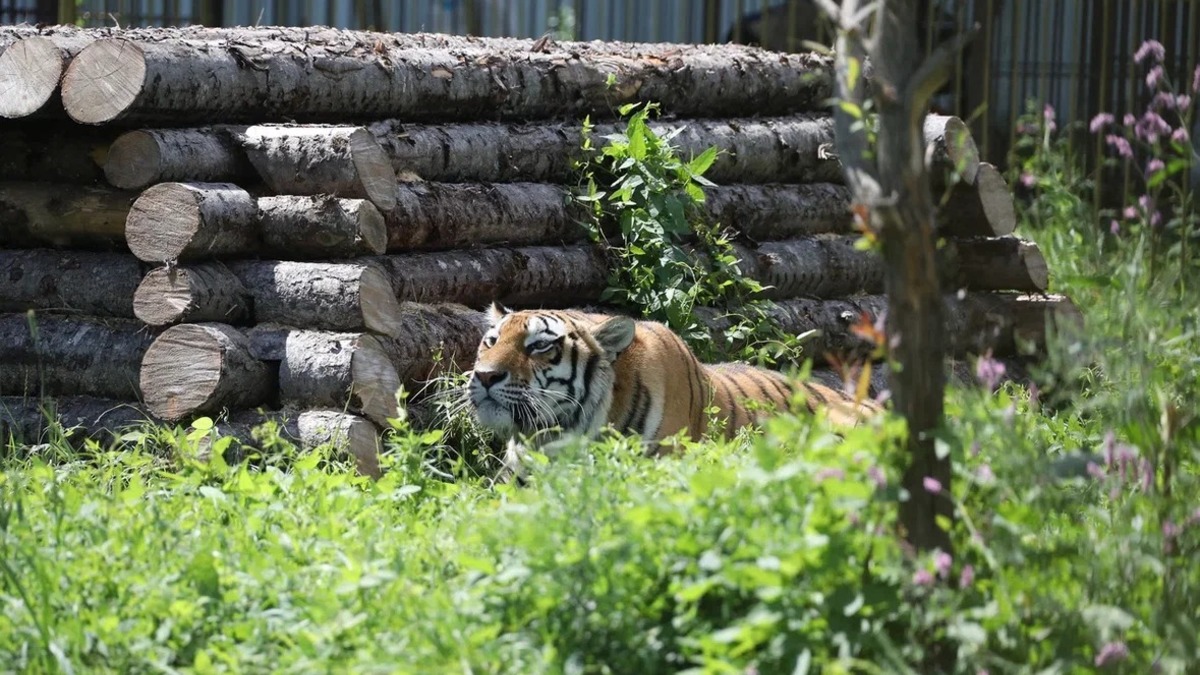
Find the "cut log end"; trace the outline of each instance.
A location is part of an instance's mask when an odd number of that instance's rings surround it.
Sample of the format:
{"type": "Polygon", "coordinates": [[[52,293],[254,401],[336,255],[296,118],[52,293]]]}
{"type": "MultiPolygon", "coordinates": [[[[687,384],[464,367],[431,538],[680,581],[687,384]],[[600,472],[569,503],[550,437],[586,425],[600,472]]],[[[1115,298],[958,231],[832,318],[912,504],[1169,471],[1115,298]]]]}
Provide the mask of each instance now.
{"type": "Polygon", "coordinates": [[[171,269],[164,267],[153,269],[143,278],[133,297],[133,310],[136,317],[148,325],[167,326],[182,322],[216,321],[226,323],[238,323],[249,315],[248,295],[235,275],[218,263],[171,269]]]}
{"type": "Polygon", "coordinates": [[[57,88],[63,73],[64,61],[61,51],[50,39],[34,36],[19,40],[0,55],[0,90],[3,94],[0,98],[0,117],[11,118],[25,117],[38,111],[47,103],[57,88]]]}
{"type": "Polygon", "coordinates": [[[71,118],[80,124],[103,124],[119,118],[135,103],[144,86],[147,69],[143,50],[133,42],[116,38],[98,40],[80,51],[73,60],[62,80],[62,96],[64,107],[71,118]]]}
{"type": "Polygon", "coordinates": [[[402,312],[392,285],[387,275],[379,269],[369,267],[363,270],[359,280],[359,292],[364,325],[368,330],[388,336],[395,336],[405,329],[400,320],[402,312]]]}
{"type": "Polygon", "coordinates": [[[250,356],[249,345],[245,337],[232,328],[218,324],[185,324],[170,328],[157,338],[147,350],[142,363],[140,382],[147,406],[153,414],[167,421],[174,421],[199,413],[212,412],[224,407],[243,407],[261,403],[265,398],[269,384],[266,366],[250,356]]]}
{"type": "Polygon", "coordinates": [[[354,164],[360,178],[366,197],[381,210],[388,211],[395,207],[397,185],[396,176],[389,159],[373,135],[366,128],[359,128],[350,135],[350,146],[354,164]]]}
{"type": "Polygon", "coordinates": [[[969,184],[975,183],[981,160],[979,151],[965,122],[957,116],[928,115],[925,119],[923,129],[926,143],[933,146],[934,159],[943,164],[943,170],[951,170],[957,174],[962,182],[969,184]]]}
{"type": "Polygon", "coordinates": [[[982,163],[979,168],[975,183],[986,219],[996,236],[1010,235],[1015,229],[1017,221],[1013,196],[1000,170],[992,164],[982,163]]]}
{"type": "Polygon", "coordinates": [[[106,179],[112,185],[125,189],[140,189],[152,183],[162,173],[162,159],[159,145],[151,134],[139,130],[124,134],[117,138],[110,147],[103,167],[106,179]]]}
{"type": "Polygon", "coordinates": [[[397,418],[400,414],[400,408],[397,396],[401,384],[397,371],[376,339],[365,335],[352,357],[351,364],[354,392],[359,400],[363,415],[382,426],[386,426],[389,418],[397,418]]]}
{"type": "Polygon", "coordinates": [[[133,204],[126,225],[126,236],[131,250],[141,261],[158,262],[178,259],[201,228],[202,218],[200,203],[201,197],[196,191],[181,183],[164,183],[152,187],[143,192],[133,204]]]}

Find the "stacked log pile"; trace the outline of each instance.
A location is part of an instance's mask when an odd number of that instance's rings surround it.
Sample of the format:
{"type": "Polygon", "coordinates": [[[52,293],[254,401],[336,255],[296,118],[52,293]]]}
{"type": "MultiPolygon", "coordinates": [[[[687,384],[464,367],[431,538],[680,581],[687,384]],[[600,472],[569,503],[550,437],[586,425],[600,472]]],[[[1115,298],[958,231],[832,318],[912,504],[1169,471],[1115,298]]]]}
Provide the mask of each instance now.
{"type": "MultiPolygon", "coordinates": [[[[673,141],[685,156],[720,148],[703,208],[706,217],[736,231],[742,270],[767,286],[773,320],[796,334],[815,330],[811,353],[818,362],[863,349],[852,326],[884,308],[881,261],[856,247],[848,193],[832,145],[830,60],[815,54],[782,55],[746,47],[557,42],[281,28],[93,30],[13,28],[0,29],[0,91],[15,92],[0,108],[0,270],[0,432],[39,433],[47,407],[88,435],[113,431],[135,412],[167,423],[228,414],[226,428],[249,444],[253,423],[269,418],[304,445],[336,440],[373,474],[380,429],[401,412],[397,389],[417,390],[445,369],[469,369],[482,328],[481,309],[494,300],[516,307],[584,306],[599,302],[610,265],[603,250],[587,242],[582,213],[571,201],[572,162],[581,157],[583,115],[597,119],[596,138],[619,132],[612,112],[625,103],[655,101],[665,114],[655,131],[679,131],[673,141]]],[[[1033,244],[1011,236],[1016,222],[1010,192],[996,168],[981,161],[960,119],[930,116],[925,129],[947,243],[943,258],[951,334],[958,353],[1016,356],[1023,344],[1040,342],[1050,321],[1076,315],[1068,300],[1047,294],[1046,263],[1033,244]]],[[[728,320],[714,307],[701,313],[715,331],[728,320]]]]}

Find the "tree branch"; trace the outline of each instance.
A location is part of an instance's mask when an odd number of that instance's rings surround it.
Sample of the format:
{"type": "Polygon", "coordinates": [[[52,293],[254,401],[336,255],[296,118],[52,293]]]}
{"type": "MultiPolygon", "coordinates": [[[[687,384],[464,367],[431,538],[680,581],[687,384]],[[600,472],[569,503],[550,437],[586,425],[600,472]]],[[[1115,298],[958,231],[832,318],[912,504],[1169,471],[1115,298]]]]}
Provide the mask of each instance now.
{"type": "Polygon", "coordinates": [[[919,124],[933,96],[949,79],[955,58],[979,32],[981,27],[977,21],[972,27],[937,47],[916,70],[905,88],[904,96],[907,109],[920,116],[913,122],[919,124]]]}

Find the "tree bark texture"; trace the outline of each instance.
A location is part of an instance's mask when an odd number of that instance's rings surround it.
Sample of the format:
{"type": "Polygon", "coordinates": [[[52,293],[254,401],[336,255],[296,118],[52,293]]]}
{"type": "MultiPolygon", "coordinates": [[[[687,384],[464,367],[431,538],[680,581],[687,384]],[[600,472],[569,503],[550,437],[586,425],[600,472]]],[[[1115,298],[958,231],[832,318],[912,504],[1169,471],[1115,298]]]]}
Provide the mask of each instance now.
{"type": "Polygon", "coordinates": [[[401,304],[406,328],[404,332],[378,340],[409,391],[419,391],[430,381],[446,372],[462,372],[472,367],[486,323],[481,313],[462,305],[449,303],[431,304],[406,302],[401,304]]]}
{"type": "Polygon", "coordinates": [[[243,35],[209,40],[154,39],[150,37],[99,40],[77,54],[62,81],[62,98],[68,113],[79,123],[98,124],[124,119],[183,121],[191,119],[316,121],[369,117],[419,119],[543,118],[558,115],[611,114],[619,105],[641,101],[659,101],[665,111],[686,116],[732,116],[749,109],[767,115],[819,109],[832,92],[828,58],[810,54],[785,55],[731,45],[624,45],[620,43],[546,43],[543,50],[534,52],[535,41],[476,38],[443,48],[412,48],[417,41],[400,35],[278,28],[275,38],[249,28],[243,35]]]}
{"type": "Polygon", "coordinates": [[[101,320],[88,317],[67,317],[29,313],[0,315],[0,395],[29,395],[33,396],[86,395],[126,400],[139,400],[138,375],[142,357],[155,336],[141,323],[130,320],[111,319],[101,320]]]}
{"type": "Polygon", "coordinates": [[[111,250],[125,250],[125,221],[136,194],[106,188],[48,183],[18,182],[0,183],[0,240],[8,247],[35,248],[41,246],[111,250]]]}
{"type": "MultiPolygon", "coordinates": [[[[304,450],[310,450],[328,444],[353,460],[359,473],[377,479],[381,474],[378,458],[381,442],[379,429],[366,418],[339,410],[308,410],[296,411],[286,410],[266,413],[247,411],[236,412],[217,422],[215,429],[217,437],[232,436],[240,447],[232,453],[235,457],[246,454],[247,449],[262,450],[262,444],[255,435],[255,429],[267,423],[275,423],[279,436],[304,450]]],[[[211,446],[211,438],[201,444],[211,446]]]]}
{"type": "MultiPolygon", "coordinates": [[[[427,181],[464,182],[532,182],[569,183],[576,177],[572,163],[584,158],[582,126],[569,123],[506,123],[412,124],[398,119],[373,123],[367,127],[380,143],[398,175],[416,176],[427,181]]],[[[832,119],[825,116],[800,114],[792,116],[762,119],[747,118],[728,120],[702,119],[649,123],[650,129],[661,136],[681,129],[671,142],[684,159],[699,155],[712,146],[722,151],[704,176],[717,183],[778,183],[841,182],[841,169],[835,158],[821,159],[817,148],[833,141],[832,119]]],[[[594,145],[602,147],[607,136],[623,132],[623,125],[602,122],[593,128],[594,145]]]]}
{"type": "MultiPolygon", "coordinates": [[[[359,199],[343,199],[327,196],[304,197],[286,196],[266,196],[257,200],[262,252],[271,255],[286,254],[290,259],[313,258],[344,258],[385,253],[389,234],[384,217],[370,201],[359,199]]],[[[395,195],[394,182],[391,189],[395,195]]]]}
{"type": "Polygon", "coordinates": [[[0,137],[0,181],[30,181],[85,184],[89,185],[101,182],[105,179],[101,165],[115,134],[108,130],[84,129],[73,125],[25,122],[8,124],[0,137]]]}
{"type": "Polygon", "coordinates": [[[401,380],[376,336],[364,334],[292,329],[278,326],[260,325],[249,331],[252,352],[259,360],[279,362],[279,393],[282,404],[305,408],[333,408],[359,412],[381,426],[386,426],[388,418],[396,418],[400,413],[396,394],[401,385],[401,380]]]}
{"type": "Polygon", "coordinates": [[[220,126],[192,129],[146,129],[130,131],[119,136],[113,141],[103,164],[103,174],[109,183],[122,189],[141,190],[158,183],[169,182],[199,182],[240,183],[257,182],[258,178],[245,153],[229,129],[220,126]]]}
{"type": "Polygon", "coordinates": [[[132,311],[138,319],[152,326],[167,326],[179,323],[215,322],[240,325],[252,316],[251,297],[239,279],[225,265],[219,263],[202,263],[177,268],[160,267],[148,272],[137,287],[133,296],[132,311]]]}
{"type": "Polygon", "coordinates": [[[148,262],[160,262],[216,257],[256,250],[258,245],[258,214],[256,201],[245,191],[233,184],[211,183],[162,183],[145,190],[132,205],[126,222],[125,235],[130,249],[138,258],[148,262]]]}
{"type": "Polygon", "coordinates": [[[396,204],[396,175],[378,142],[365,128],[345,126],[338,127],[272,126],[251,126],[236,134],[251,163],[268,188],[274,193],[307,195],[328,194],[345,197],[368,199],[383,211],[391,210],[396,204]]]}
{"type": "Polygon", "coordinates": [[[156,420],[138,404],[110,399],[85,396],[60,396],[43,398],[11,396],[0,396],[0,445],[13,440],[25,446],[56,442],[59,434],[74,445],[82,444],[83,440],[90,439],[107,446],[115,442],[124,434],[156,420]]]}
{"type": "Polygon", "coordinates": [[[24,35],[4,48],[0,58],[0,117],[12,119],[25,117],[41,112],[51,115],[56,113],[61,116],[63,111],[60,103],[53,99],[67,65],[74,56],[93,40],[90,36],[75,27],[55,26],[24,35]]]}
{"type": "Polygon", "coordinates": [[[240,261],[229,263],[229,268],[252,298],[254,323],[275,323],[300,328],[327,330],[364,330],[392,336],[404,328],[395,294],[387,276],[382,270],[370,264],[358,263],[315,263],[272,261],[240,261]]]}
{"type": "Polygon", "coordinates": [[[1049,274],[1047,262],[1035,243],[1013,237],[951,239],[942,251],[943,261],[942,267],[950,273],[944,278],[944,286],[979,290],[1006,290],[1030,292],[1045,292],[1049,286],[1049,274]]]}
{"type": "Polygon", "coordinates": [[[1013,233],[1017,223],[1013,196],[1003,176],[995,166],[987,163],[980,163],[974,183],[959,183],[950,188],[947,193],[939,195],[943,201],[938,208],[938,223],[944,223],[941,229],[959,236],[978,237],[1004,236],[1013,233]]]}
{"type": "Polygon", "coordinates": [[[321,196],[271,196],[255,198],[245,190],[228,183],[161,183],[146,190],[135,202],[127,217],[126,236],[130,250],[149,262],[247,256],[262,252],[271,255],[284,254],[291,258],[331,258],[383,253],[388,232],[382,215],[369,201],[321,196]]]}
{"type": "Polygon", "coordinates": [[[146,351],[140,371],[140,384],[148,409],[159,418],[173,422],[199,414],[212,414],[226,408],[235,410],[255,406],[267,401],[276,385],[267,366],[252,356],[249,342],[243,334],[227,325],[216,323],[174,325],[158,336],[146,351]]]}
{"type": "Polygon", "coordinates": [[[142,265],[134,257],[127,254],[34,249],[30,250],[0,250],[0,312],[19,312],[31,309],[79,313],[96,316],[133,318],[133,295],[142,275],[142,265]]]}

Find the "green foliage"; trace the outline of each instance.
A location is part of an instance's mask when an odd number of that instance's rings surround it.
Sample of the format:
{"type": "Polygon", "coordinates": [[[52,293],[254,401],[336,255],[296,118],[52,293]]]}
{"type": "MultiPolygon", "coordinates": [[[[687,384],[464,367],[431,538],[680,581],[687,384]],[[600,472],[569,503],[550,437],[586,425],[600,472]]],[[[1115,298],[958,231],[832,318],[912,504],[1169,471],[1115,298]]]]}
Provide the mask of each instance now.
{"type": "Polygon", "coordinates": [[[625,131],[610,138],[599,150],[593,144],[591,124],[584,122],[584,159],[577,166],[583,184],[576,199],[588,206],[592,218],[587,224],[594,240],[605,244],[611,260],[609,281],[603,299],[662,322],[677,332],[703,358],[734,355],[761,361],[795,355],[797,340],[775,329],[768,318],[765,304],[753,299],[763,288],[754,280],[743,275],[729,235],[716,224],[705,223],[697,207],[705,200],[704,188],[714,185],[703,176],[719,155],[715,147],[685,162],[670,143],[683,127],[661,136],[646,124],[656,105],[622,107],[621,111],[628,119],[625,131]],[[721,344],[713,344],[713,336],[693,310],[702,306],[735,308],[721,344]]]}

